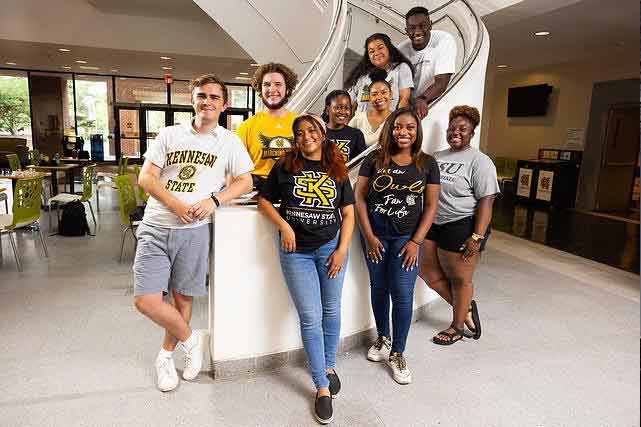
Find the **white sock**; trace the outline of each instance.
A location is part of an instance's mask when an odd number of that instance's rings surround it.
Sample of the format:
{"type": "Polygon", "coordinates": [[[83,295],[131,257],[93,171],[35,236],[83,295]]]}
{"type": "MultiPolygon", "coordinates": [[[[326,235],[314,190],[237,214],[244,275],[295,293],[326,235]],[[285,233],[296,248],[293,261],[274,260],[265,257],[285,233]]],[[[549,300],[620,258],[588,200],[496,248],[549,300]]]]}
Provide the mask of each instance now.
{"type": "Polygon", "coordinates": [[[197,343],[198,338],[192,329],[192,332],[188,339],[182,342],[181,343],[183,347],[184,350],[189,351],[194,348],[194,347],[197,343]]]}
{"type": "Polygon", "coordinates": [[[173,354],[173,351],[169,351],[164,349],[162,347],[158,354],[158,357],[161,358],[171,358],[173,354]]]}

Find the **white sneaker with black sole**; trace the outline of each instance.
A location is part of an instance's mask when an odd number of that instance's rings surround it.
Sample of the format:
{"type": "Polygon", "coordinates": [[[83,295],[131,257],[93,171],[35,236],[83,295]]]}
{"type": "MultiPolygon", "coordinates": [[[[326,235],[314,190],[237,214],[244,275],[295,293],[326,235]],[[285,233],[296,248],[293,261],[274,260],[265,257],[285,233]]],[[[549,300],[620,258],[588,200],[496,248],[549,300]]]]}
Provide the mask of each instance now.
{"type": "Polygon", "coordinates": [[[186,348],[182,342],[180,344],[184,352],[184,363],[183,378],[189,381],[195,379],[201,369],[203,360],[203,352],[202,337],[200,333],[196,331],[192,331],[192,334],[195,339],[195,342],[191,348],[186,348]]]}
{"type": "Polygon", "coordinates": [[[391,340],[387,337],[381,337],[379,336],[376,341],[369,349],[367,355],[367,359],[374,362],[379,362],[388,359],[391,349],[391,340]]]}
{"type": "Polygon", "coordinates": [[[179,382],[178,376],[173,359],[174,358],[168,357],[158,356],[155,361],[155,365],[157,376],[157,386],[159,390],[165,392],[170,391],[176,388],[179,382]]]}
{"type": "Polygon", "coordinates": [[[412,380],[411,372],[407,366],[407,362],[404,356],[401,353],[393,352],[392,351],[387,362],[388,366],[392,369],[393,379],[398,383],[403,385],[410,384],[412,380]]]}

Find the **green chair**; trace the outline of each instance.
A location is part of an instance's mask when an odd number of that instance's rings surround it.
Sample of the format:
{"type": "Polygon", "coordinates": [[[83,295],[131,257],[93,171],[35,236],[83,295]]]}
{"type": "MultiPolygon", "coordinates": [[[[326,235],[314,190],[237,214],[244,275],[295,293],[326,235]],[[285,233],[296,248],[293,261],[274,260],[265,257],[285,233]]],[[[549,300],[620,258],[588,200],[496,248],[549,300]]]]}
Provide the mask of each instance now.
{"type": "Polygon", "coordinates": [[[505,183],[507,182],[514,183],[516,171],[517,160],[509,158],[503,157],[495,157],[494,161],[497,172],[497,179],[501,188],[501,191],[504,191],[505,183]]]}
{"type": "Polygon", "coordinates": [[[119,201],[119,207],[122,229],[122,233],[120,255],[119,261],[122,262],[125,238],[128,230],[129,230],[134,238],[135,244],[137,246],[137,239],[134,230],[142,221],[134,221],[131,219],[131,215],[137,208],[136,196],[133,183],[129,174],[124,175],[119,175],[114,178],[118,193],[119,201]]]}
{"type": "Polygon", "coordinates": [[[41,155],[39,151],[40,150],[35,149],[30,151],[29,152],[29,158],[31,162],[32,165],[37,166],[40,164],[41,159],[41,155]]]}
{"type": "Polygon", "coordinates": [[[82,203],[87,203],[89,207],[94,224],[94,235],[97,230],[97,223],[91,203],[91,198],[93,194],[93,178],[96,165],[94,164],[85,167],[83,170],[83,193],[79,194],[61,193],[49,199],[49,205],[50,207],[49,212],[50,224],[52,224],[51,219],[51,213],[54,205],[63,205],[75,201],[79,201],[82,203]]]}
{"type": "Polygon", "coordinates": [[[6,157],[8,161],[10,169],[15,172],[21,170],[21,164],[18,155],[14,153],[10,153],[12,154],[6,154],[6,157]]]}
{"type": "MultiPolygon", "coordinates": [[[[139,199],[145,203],[148,201],[149,196],[139,184],[138,182],[137,182],[138,196],[139,199]]],[[[140,174],[140,167],[138,164],[134,164],[133,167],[136,177],[137,181],[140,174]]]]}
{"type": "Polygon", "coordinates": [[[117,174],[120,175],[125,175],[127,171],[128,164],[128,160],[129,158],[125,156],[122,156],[119,161],[117,174]]]}
{"type": "MultiPolygon", "coordinates": [[[[7,233],[9,237],[16,261],[18,270],[22,272],[22,268],[16,243],[13,236],[17,229],[31,225],[35,223],[39,220],[41,212],[41,203],[42,177],[38,178],[26,178],[17,180],[14,192],[14,196],[12,214],[8,215],[0,215],[0,234],[7,233]]],[[[38,227],[38,231],[41,242],[43,246],[45,257],[48,257],[48,250],[40,227],[38,227]]]]}

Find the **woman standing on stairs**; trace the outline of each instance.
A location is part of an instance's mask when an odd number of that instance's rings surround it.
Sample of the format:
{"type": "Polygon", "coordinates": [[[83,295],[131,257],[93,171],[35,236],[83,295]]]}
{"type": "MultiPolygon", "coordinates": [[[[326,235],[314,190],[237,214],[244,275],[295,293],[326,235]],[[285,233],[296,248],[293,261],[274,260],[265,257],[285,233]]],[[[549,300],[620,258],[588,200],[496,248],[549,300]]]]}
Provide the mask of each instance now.
{"type": "Polygon", "coordinates": [[[473,299],[474,290],[472,280],[480,255],[486,245],[491,229],[492,208],[495,197],[500,191],[495,167],[489,157],[470,145],[474,132],[480,121],[480,115],[476,108],[465,105],[454,107],[450,112],[446,139],[451,148],[434,153],[441,175],[441,189],[438,208],[434,222],[424,241],[420,271],[421,278],[453,307],[453,319],[450,327],[434,336],[433,341],[440,345],[451,345],[464,337],[478,339],[481,335],[481,324],[476,303],[473,299]],[[464,331],[466,325],[471,333],[464,331]]]}

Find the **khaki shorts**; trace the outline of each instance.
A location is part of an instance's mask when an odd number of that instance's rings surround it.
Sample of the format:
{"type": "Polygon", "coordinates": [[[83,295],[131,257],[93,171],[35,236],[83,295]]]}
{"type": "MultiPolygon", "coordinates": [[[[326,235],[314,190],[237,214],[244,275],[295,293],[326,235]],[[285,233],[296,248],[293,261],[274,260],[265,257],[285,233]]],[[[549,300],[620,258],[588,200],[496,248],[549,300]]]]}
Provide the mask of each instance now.
{"type": "Polygon", "coordinates": [[[136,233],[138,241],[133,269],[134,273],[134,295],[146,295],[161,292],[167,293],[169,289],[186,296],[207,296],[206,279],[209,268],[209,263],[211,224],[207,224],[192,228],[173,229],[141,224],[138,228],[136,233]]]}

